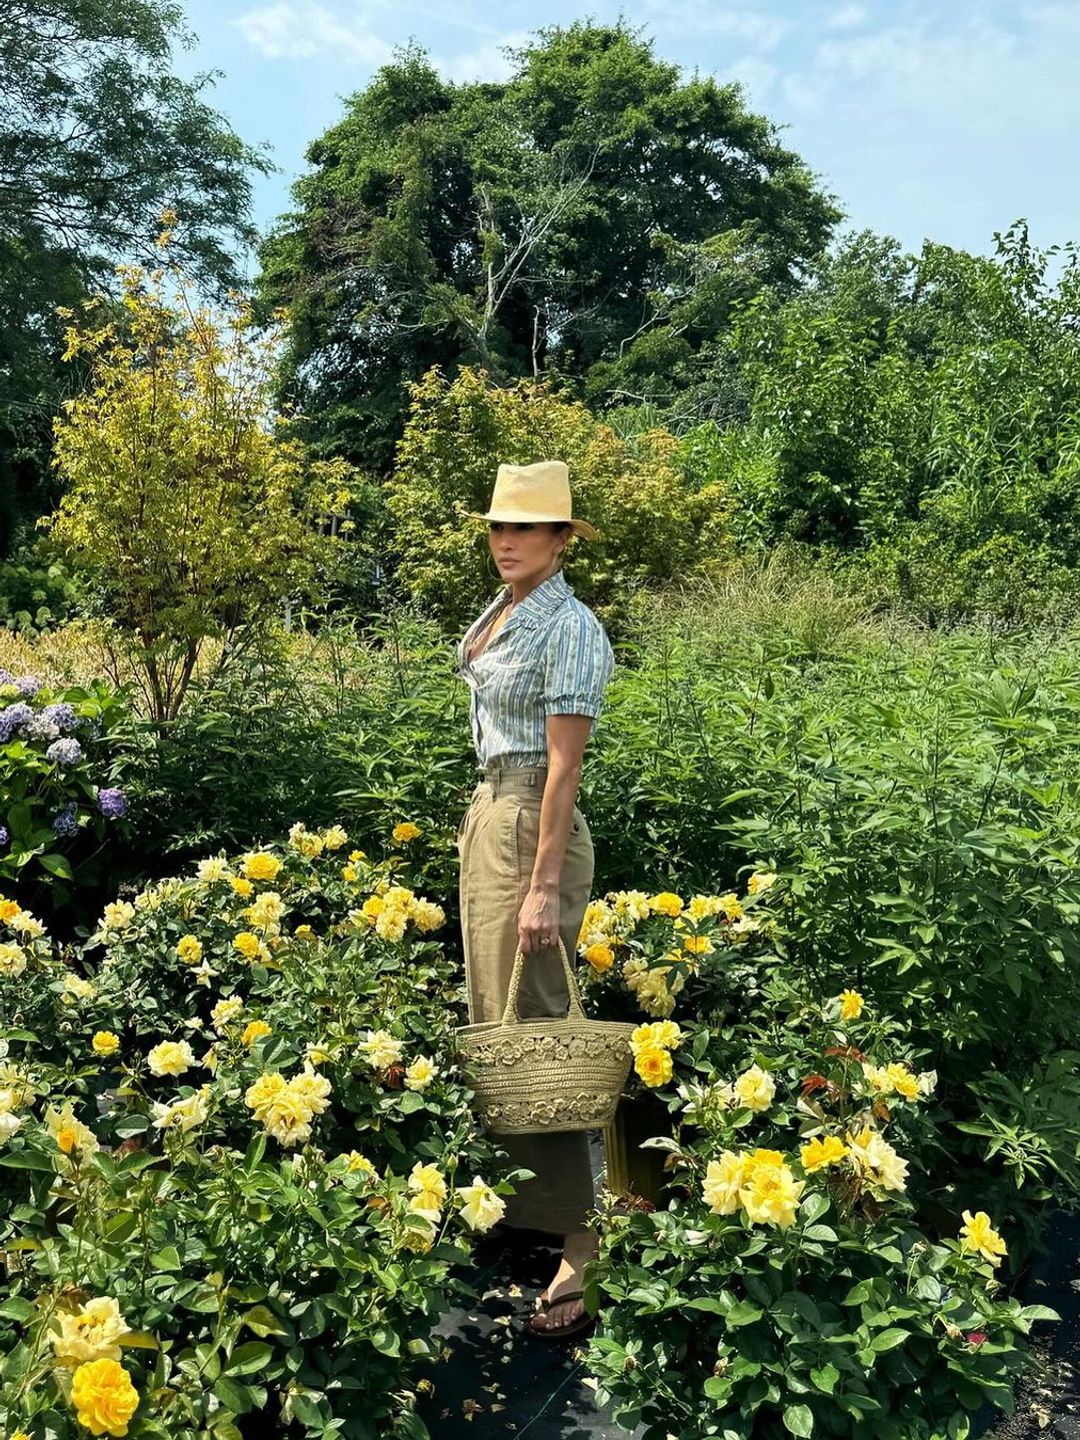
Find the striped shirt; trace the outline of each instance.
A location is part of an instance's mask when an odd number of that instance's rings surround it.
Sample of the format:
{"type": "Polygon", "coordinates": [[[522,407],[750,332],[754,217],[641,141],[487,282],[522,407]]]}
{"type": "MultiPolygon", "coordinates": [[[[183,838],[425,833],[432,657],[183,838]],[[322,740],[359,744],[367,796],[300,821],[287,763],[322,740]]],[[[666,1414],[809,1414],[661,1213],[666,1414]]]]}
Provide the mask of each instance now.
{"type": "Polygon", "coordinates": [[[469,628],[457,645],[457,670],[471,689],[470,716],[473,739],[479,766],[538,766],[547,765],[546,716],[575,713],[596,718],[601,712],[605,688],[614,670],[614,656],[604,629],[590,609],[577,598],[560,570],[539,585],[517,606],[494,638],[472,662],[468,659],[468,648],[513,596],[508,584],[469,628]]]}

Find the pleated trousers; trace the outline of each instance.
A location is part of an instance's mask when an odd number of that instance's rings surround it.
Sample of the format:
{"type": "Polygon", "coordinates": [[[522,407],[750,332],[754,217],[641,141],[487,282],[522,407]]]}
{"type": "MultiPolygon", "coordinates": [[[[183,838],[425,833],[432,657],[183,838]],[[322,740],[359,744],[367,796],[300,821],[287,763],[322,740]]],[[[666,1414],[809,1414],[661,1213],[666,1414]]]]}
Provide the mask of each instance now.
{"type": "MultiPolygon", "coordinates": [[[[470,1024],[502,1019],[518,940],[517,917],[528,891],[539,840],[540,811],[547,770],[543,767],[484,772],[458,828],[459,894],[470,1024]]],[[[596,1205],[586,1132],[548,1132],[534,1135],[497,1137],[514,1164],[535,1171],[535,1180],[518,1182],[518,1195],[508,1199],[506,1223],[519,1228],[532,1228],[561,1235],[585,1229],[585,1216],[596,1205]]],[[[572,966],[576,963],[576,947],[594,876],[594,849],[585,817],[575,805],[560,881],[559,899],[560,935],[572,966]]],[[[569,998],[557,948],[550,948],[525,956],[524,978],[519,991],[519,1013],[524,1019],[565,1015],[569,998]]]]}

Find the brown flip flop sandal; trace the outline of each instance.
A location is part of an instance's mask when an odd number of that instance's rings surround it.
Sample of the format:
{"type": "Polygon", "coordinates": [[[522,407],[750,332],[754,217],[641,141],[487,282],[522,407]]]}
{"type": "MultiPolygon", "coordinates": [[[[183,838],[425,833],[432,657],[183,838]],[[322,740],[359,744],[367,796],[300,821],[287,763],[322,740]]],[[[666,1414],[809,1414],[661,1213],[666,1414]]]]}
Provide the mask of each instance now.
{"type": "Polygon", "coordinates": [[[585,1311],[576,1319],[567,1325],[555,1328],[537,1327],[532,1323],[536,1315],[545,1315],[555,1306],[585,1298],[581,1290],[561,1294],[553,1300],[539,1300],[538,1308],[522,1328],[534,1338],[550,1341],[563,1341],[589,1333],[595,1326],[597,1317],[585,1311]]]}

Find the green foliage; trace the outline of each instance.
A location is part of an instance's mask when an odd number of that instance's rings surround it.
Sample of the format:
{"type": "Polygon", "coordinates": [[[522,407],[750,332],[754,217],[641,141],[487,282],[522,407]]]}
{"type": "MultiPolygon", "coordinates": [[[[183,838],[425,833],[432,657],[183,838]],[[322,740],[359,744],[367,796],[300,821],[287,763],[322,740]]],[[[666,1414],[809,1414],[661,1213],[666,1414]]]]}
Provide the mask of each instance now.
{"type": "Polygon", "coordinates": [[[405,49],[350,101],[346,115],[308,149],[313,170],[293,187],[297,206],[262,247],[263,293],[272,304],[287,304],[294,317],[283,385],[309,417],[318,442],[365,465],[386,471],[405,420],[407,386],[433,366],[480,365],[503,379],[549,373],[580,375],[596,400],[658,394],[695,382],[708,415],[712,360],[697,358],[722,327],[734,300],[764,281],[786,287],[824,243],[839,214],[767,120],[746,110],[739,88],[698,75],[686,81],[629,27],[580,23],[543,30],[514,54],[515,72],[507,82],[459,85],[444,81],[420,49],[405,49]]]}
{"type": "Polygon", "coordinates": [[[487,548],[483,524],[464,517],[487,510],[499,461],[524,463],[556,455],[569,463],[576,510],[599,528],[601,539],[588,545],[588,563],[575,564],[573,540],[565,571],[578,596],[596,609],[607,625],[617,628],[633,592],[723,558],[727,549],[726,493],[718,482],[695,488],[685,481],[678,442],[661,428],[622,441],[583,406],[540,382],[522,380],[507,388],[493,387],[484,373],[465,369],[452,382],[435,369],[412,389],[412,412],[398,451],[397,468],[386,486],[388,507],[396,522],[394,541],[402,587],[446,624],[462,630],[491,597],[477,553],[487,548]]]}
{"type": "Polygon", "coordinates": [[[998,240],[997,255],[988,260],[927,242],[919,258],[905,257],[890,243],[859,235],[817,268],[812,286],[791,299],[764,288],[746,302],[731,340],[751,402],[746,428],[700,427],[692,436],[690,459],[700,477],[723,476],[734,501],[733,526],[746,543],[769,544],[786,537],[821,547],[865,551],[872,590],[935,622],[982,614],[1027,622],[1047,610],[1075,611],[1077,442],[1075,416],[1080,395],[1080,350],[1074,322],[1080,267],[1076,249],[1037,251],[1019,223],[998,240]]]}
{"type": "Polygon", "coordinates": [[[210,76],[183,80],[172,73],[172,47],[189,41],[179,6],[164,0],[9,0],[0,12],[0,302],[0,559],[5,557],[19,512],[34,517],[54,498],[48,479],[49,423],[67,388],[60,364],[63,328],[54,307],[74,304],[109,276],[115,259],[145,253],[153,237],[155,216],[166,202],[181,206],[178,246],[190,267],[207,283],[223,284],[235,275],[232,241],[252,241],[249,173],[269,170],[267,159],[242,143],[204,98],[210,76]]]}
{"type": "Polygon", "coordinates": [[[100,882],[110,857],[109,833],[119,822],[104,817],[99,804],[100,790],[114,788],[118,765],[116,738],[127,720],[127,697],[114,694],[103,682],[54,690],[43,686],[32,676],[17,676],[0,669],[0,827],[0,878],[17,886],[28,900],[43,888],[53,908],[62,907],[71,897],[73,888],[91,888],[100,882]]]}
{"type": "Polygon", "coordinates": [[[113,1298],[131,1333],[119,1336],[116,1350],[139,1392],[134,1434],[163,1437],[236,1437],[238,1417],[253,1412],[285,1434],[410,1435],[416,1368],[430,1353],[431,1327],[459,1284],[453,1271],[469,1259],[471,1217],[463,1190],[480,1173],[493,1178],[494,1152],[477,1129],[452,1052],[453,1015],[462,998],[433,936],[443,914],[403,885],[403,866],[344,862],[345,831],[294,832],[287,846],[202,867],[198,876],[169,879],[107,909],[77,964],[84,967],[101,945],[105,956],[90,978],[67,965],[42,936],[26,944],[23,972],[0,976],[0,1027],[8,1106],[0,1179],[5,1202],[0,1238],[15,1262],[0,1289],[0,1325],[6,1358],[0,1385],[0,1422],[9,1430],[47,1425],[60,1440],[77,1435],[69,1384],[62,1346],[73,1316],[89,1301],[113,1298]],[[404,919],[398,939],[375,918],[374,900],[404,919]],[[287,1077],[295,1093],[271,1106],[276,1077],[287,1077]],[[233,942],[238,932],[258,941],[250,961],[233,942]]]}
{"type": "MultiPolygon", "coordinates": [[[[55,463],[67,486],[60,508],[44,521],[61,551],[89,573],[106,594],[116,632],[143,678],[143,698],[150,718],[162,723],[176,716],[209,637],[220,639],[225,650],[241,646],[285,597],[316,592],[355,521],[341,517],[351,498],[353,474],[344,461],[315,461],[281,416],[273,426],[266,421],[275,333],[256,334],[249,305],[234,294],[229,311],[217,316],[207,307],[192,308],[189,279],[172,263],[168,267],[176,295],[167,292],[164,266],[148,276],[137,266],[123,270],[124,318],[115,321],[89,304],[78,318],[69,313],[67,357],[85,356],[92,374],[88,390],[68,403],[55,428],[55,463]]],[[[167,228],[158,240],[163,250],[172,242],[167,228]]],[[[163,226],[176,219],[166,211],[163,226]]]]}
{"type": "Polygon", "coordinates": [[[668,1152],[668,1194],[664,1209],[636,1206],[611,1209],[602,1219],[602,1255],[591,1285],[592,1299],[602,1304],[600,1329],[589,1345],[589,1360],[601,1401],[610,1401],[624,1426],[642,1425],[647,1440],[748,1436],[965,1437],[974,1411],[986,1402],[1011,1411],[1013,1381],[1027,1359],[1026,1337],[1035,1321],[1059,1318],[1045,1307],[1025,1306],[1003,1292],[995,1273],[1006,1246],[984,1210],[981,1233],[955,1212],[943,1237],[928,1227],[908,1196],[908,1172],[934,1169],[940,1144],[924,1111],[935,1077],[915,1075],[905,1062],[901,1025],[875,1013],[843,1019],[836,997],[823,1008],[800,997],[797,971],[772,977],[750,1022],[675,1040],[678,1089],[670,1093],[675,1137],[650,1142],[668,1152]]]}
{"type": "Polygon", "coordinates": [[[30,641],[41,633],[55,628],[76,613],[84,602],[83,592],[77,578],[61,561],[50,555],[41,538],[35,545],[28,546],[9,561],[0,561],[0,625],[30,641]]]}

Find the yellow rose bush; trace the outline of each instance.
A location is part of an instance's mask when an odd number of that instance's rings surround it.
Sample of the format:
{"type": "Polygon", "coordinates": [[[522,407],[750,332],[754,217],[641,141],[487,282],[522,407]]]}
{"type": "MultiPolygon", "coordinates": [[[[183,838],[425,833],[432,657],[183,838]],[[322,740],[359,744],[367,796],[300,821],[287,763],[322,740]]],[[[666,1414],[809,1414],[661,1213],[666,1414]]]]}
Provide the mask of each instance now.
{"type": "Polygon", "coordinates": [[[22,964],[0,975],[0,1244],[8,1260],[0,1281],[0,1435],[22,1432],[68,1440],[94,1435],[224,1440],[248,1414],[277,1434],[401,1435],[411,1413],[413,1369],[430,1352],[431,1326],[456,1292],[473,1240],[501,1220],[508,1186],[472,1114],[452,1044],[459,980],[441,947],[442,909],[411,888],[400,863],[367,861],[339,826],[316,832],[297,824],[286,842],[232,857],[217,855],[110,903],[79,953],[57,946],[39,921],[13,902],[0,899],[0,939],[20,948],[22,964]],[[234,943],[246,931],[257,941],[250,956],[234,943]]]}
{"type": "Polygon", "coordinates": [[[601,1315],[586,1356],[599,1396],[623,1423],[678,1440],[747,1435],[964,1437],[972,1414],[986,1402],[1010,1409],[1015,1376],[1029,1358],[1025,1338],[1034,1322],[1058,1318],[1043,1306],[1023,1306],[999,1284],[1009,1257],[1003,1215],[977,1204],[965,1208],[935,1186],[937,1078],[905,1044],[901,1028],[853,988],[813,1000],[777,973],[768,979],[756,1019],[710,1024],[664,1020],[642,1024],[630,1038],[636,1066],[654,1105],[665,1098],[671,1124],[646,1145],[665,1154],[666,1185],[659,1204],[610,1196],[600,1215],[601,1253],[587,1289],[587,1303],[601,1315]]]}
{"type": "Polygon", "coordinates": [[[778,878],[772,872],[754,871],[748,878],[742,899],[733,890],[717,895],[695,893],[685,897],[673,891],[616,890],[588,903],[578,940],[581,975],[593,1012],[606,1018],[637,1019],[642,1013],[661,1019],[677,1011],[695,1013],[723,975],[750,968],[771,934],[767,893],[778,878]]]}

